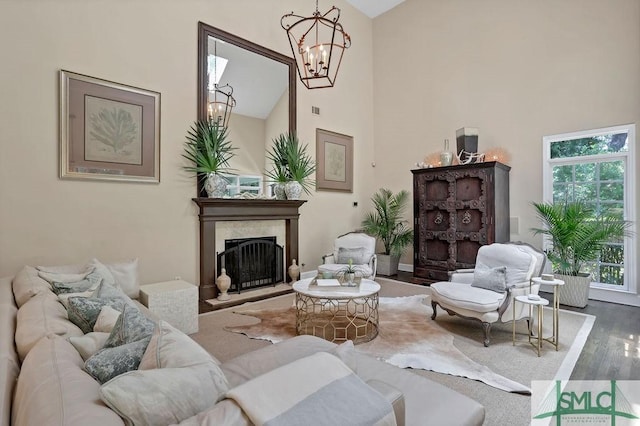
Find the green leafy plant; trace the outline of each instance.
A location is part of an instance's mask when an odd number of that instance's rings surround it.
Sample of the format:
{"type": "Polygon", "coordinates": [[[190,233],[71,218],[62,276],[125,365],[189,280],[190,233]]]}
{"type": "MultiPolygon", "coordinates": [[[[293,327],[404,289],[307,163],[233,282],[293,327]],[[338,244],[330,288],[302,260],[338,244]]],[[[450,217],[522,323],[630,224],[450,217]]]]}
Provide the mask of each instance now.
{"type": "Polygon", "coordinates": [[[369,234],[377,237],[382,241],[386,255],[400,256],[406,248],[413,240],[413,230],[408,226],[408,222],[402,219],[409,200],[409,194],[405,189],[396,194],[388,189],[382,188],[375,193],[371,199],[374,205],[374,211],[368,213],[362,224],[364,231],[369,234]]]}
{"type": "Polygon", "coordinates": [[[628,229],[631,223],[609,214],[598,214],[583,202],[569,202],[558,204],[533,202],[537,215],[543,223],[544,228],[532,228],[534,235],[543,234],[551,240],[552,248],[546,252],[553,265],[556,273],[575,276],[580,275],[583,264],[596,260],[599,253],[607,243],[620,239],[629,234],[628,229]]]}
{"type": "Polygon", "coordinates": [[[234,151],[235,149],[227,138],[227,128],[222,126],[212,119],[196,121],[187,133],[183,156],[192,164],[183,167],[187,171],[197,175],[202,174],[205,176],[212,173],[216,174],[225,173],[232,174],[229,165],[230,159],[235,155],[234,151]]]}
{"type": "Polygon", "coordinates": [[[348,264],[343,268],[344,273],[350,274],[348,273],[355,274],[357,270],[357,269],[353,264],[353,260],[351,258],[348,260],[348,264]]]}
{"type": "Polygon", "coordinates": [[[267,159],[273,163],[273,168],[265,173],[268,178],[273,182],[280,183],[285,183],[291,180],[291,174],[288,165],[288,138],[287,134],[281,134],[276,138],[274,138],[272,147],[267,151],[267,159]]]}
{"type": "Polygon", "coordinates": [[[283,182],[295,181],[301,184],[306,193],[310,194],[315,181],[309,178],[317,169],[311,156],[307,152],[308,145],[300,142],[297,136],[293,131],[280,135],[273,140],[273,144],[271,148],[267,153],[267,157],[273,164],[273,168],[265,173],[274,182],[285,183],[283,182]]]}

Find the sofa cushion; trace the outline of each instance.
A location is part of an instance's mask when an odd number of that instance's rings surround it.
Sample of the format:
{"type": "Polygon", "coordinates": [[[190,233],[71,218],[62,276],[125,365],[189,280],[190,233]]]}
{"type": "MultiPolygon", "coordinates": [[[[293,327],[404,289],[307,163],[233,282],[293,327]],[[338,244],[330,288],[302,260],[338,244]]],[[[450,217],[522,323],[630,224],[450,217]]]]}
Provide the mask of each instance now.
{"type": "Polygon", "coordinates": [[[94,354],[85,363],[85,370],[93,377],[101,383],[104,383],[124,373],[137,369],[150,340],[150,336],[139,340],[113,347],[105,347],[94,354]]]}
{"type": "Polygon", "coordinates": [[[469,284],[450,282],[438,282],[432,284],[430,288],[433,300],[442,301],[449,301],[456,306],[464,309],[468,309],[477,312],[487,312],[496,311],[504,299],[506,293],[500,293],[479,288],[473,287],[469,284]]]}
{"type": "Polygon", "coordinates": [[[69,337],[69,341],[79,353],[85,361],[95,354],[99,350],[103,348],[109,336],[109,333],[103,332],[91,332],[79,337],[69,337]]]}
{"type": "Polygon", "coordinates": [[[85,334],[93,331],[96,322],[101,311],[104,306],[109,306],[119,311],[123,310],[125,303],[121,298],[71,297],[68,300],[67,312],[69,320],[79,327],[85,334]]]}
{"type": "Polygon", "coordinates": [[[63,337],[80,336],[84,334],[82,330],[74,324],[68,319],[67,312],[56,296],[50,291],[35,296],[19,308],[17,315],[17,322],[15,336],[16,347],[21,360],[24,360],[27,354],[36,343],[43,337],[49,334],[55,334],[63,337]]]}
{"type": "Polygon", "coordinates": [[[229,426],[253,426],[253,425],[242,409],[238,406],[236,402],[230,399],[224,399],[213,406],[202,412],[179,423],[180,426],[218,426],[222,425],[229,426]]]}
{"type": "Polygon", "coordinates": [[[40,293],[51,293],[51,287],[47,281],[38,276],[38,271],[33,266],[26,266],[17,273],[12,282],[13,292],[17,306],[20,307],[26,303],[31,298],[40,293]]]}
{"type": "Polygon", "coordinates": [[[482,288],[500,293],[506,292],[506,266],[491,268],[479,267],[475,268],[473,281],[471,285],[474,287],[482,288]]]}
{"type": "MultiPolygon", "coordinates": [[[[210,362],[220,365],[219,361],[205,350],[196,342],[188,336],[165,321],[160,320],[156,325],[150,342],[139,366],[140,370],[183,367],[210,362]]],[[[224,375],[221,371],[219,375],[224,375]]]]}
{"type": "Polygon", "coordinates": [[[181,422],[212,406],[223,397],[227,389],[226,382],[223,377],[219,377],[219,370],[215,364],[208,362],[189,367],[131,371],[115,378],[104,384],[100,389],[100,395],[104,402],[125,419],[135,425],[167,425],[181,422]]]}
{"type": "Polygon", "coordinates": [[[35,426],[50,425],[81,426],[93,424],[123,425],[122,419],[102,402],[99,395],[99,384],[82,369],[83,362],[79,354],[68,341],[58,336],[50,335],[41,339],[30,352],[24,362],[17,382],[12,413],[12,424],[24,426],[35,426]]]}

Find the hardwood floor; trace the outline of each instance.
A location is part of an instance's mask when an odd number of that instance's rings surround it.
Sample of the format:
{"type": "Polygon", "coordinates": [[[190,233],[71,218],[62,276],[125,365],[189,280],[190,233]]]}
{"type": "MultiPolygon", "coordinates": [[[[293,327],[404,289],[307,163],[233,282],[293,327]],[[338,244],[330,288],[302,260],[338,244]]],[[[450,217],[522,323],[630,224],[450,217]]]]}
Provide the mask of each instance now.
{"type": "MultiPolygon", "coordinates": [[[[571,376],[571,380],[640,380],[640,308],[604,302],[589,300],[587,307],[583,308],[577,308],[561,305],[562,309],[594,315],[596,319],[593,328],[571,376]]],[[[410,283],[412,274],[407,272],[399,272],[398,276],[393,278],[410,283]]],[[[551,294],[541,294],[546,297],[551,297],[551,294]]]]}

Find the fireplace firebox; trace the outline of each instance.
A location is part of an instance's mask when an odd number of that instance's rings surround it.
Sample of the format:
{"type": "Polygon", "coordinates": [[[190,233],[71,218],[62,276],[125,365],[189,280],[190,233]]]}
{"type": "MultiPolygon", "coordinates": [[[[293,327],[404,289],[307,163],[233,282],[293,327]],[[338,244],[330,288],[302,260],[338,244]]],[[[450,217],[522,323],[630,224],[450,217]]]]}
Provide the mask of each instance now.
{"type": "Polygon", "coordinates": [[[278,283],[284,281],[283,253],[283,247],[276,244],[276,236],[266,237],[231,239],[225,240],[225,251],[218,253],[216,262],[218,275],[224,267],[231,280],[230,292],[238,292],[268,286],[274,286],[278,283]]]}

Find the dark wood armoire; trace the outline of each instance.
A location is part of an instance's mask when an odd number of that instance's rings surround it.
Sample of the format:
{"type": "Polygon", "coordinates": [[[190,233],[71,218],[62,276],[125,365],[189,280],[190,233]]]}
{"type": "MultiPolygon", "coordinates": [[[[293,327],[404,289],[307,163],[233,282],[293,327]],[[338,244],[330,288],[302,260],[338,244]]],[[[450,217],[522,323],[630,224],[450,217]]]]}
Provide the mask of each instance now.
{"type": "Polygon", "coordinates": [[[509,188],[509,175],[510,167],[498,162],[486,162],[463,165],[413,170],[414,212],[414,283],[428,283],[448,280],[448,271],[474,267],[478,249],[481,245],[508,241],[510,237],[509,188]]]}

